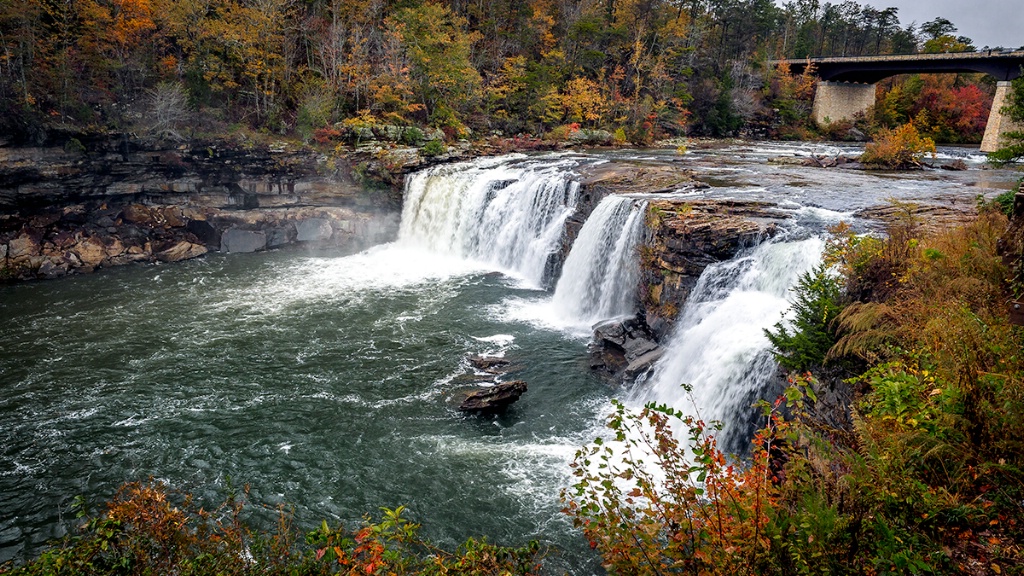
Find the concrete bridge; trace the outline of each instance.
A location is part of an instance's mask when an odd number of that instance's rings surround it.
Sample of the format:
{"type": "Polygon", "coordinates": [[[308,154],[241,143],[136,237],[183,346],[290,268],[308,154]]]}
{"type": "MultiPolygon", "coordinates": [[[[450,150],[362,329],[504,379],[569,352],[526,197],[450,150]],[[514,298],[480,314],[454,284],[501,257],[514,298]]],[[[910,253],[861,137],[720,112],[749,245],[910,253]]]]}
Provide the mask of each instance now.
{"type": "MultiPolygon", "coordinates": [[[[997,78],[997,88],[980,151],[990,152],[1000,147],[1003,133],[1022,128],[1014,125],[1001,111],[1010,90],[1010,82],[1021,75],[1021,68],[1024,64],[1024,51],[984,51],[986,52],[822,58],[814,58],[789,62],[792,73],[803,73],[808,65],[813,65],[815,74],[821,79],[817,87],[813,108],[813,119],[820,124],[853,118],[857,113],[866,112],[875,102],[875,83],[885,78],[900,74],[937,73],[984,73],[997,78]]],[[[771,61],[775,66],[782,61],[771,61]]]]}

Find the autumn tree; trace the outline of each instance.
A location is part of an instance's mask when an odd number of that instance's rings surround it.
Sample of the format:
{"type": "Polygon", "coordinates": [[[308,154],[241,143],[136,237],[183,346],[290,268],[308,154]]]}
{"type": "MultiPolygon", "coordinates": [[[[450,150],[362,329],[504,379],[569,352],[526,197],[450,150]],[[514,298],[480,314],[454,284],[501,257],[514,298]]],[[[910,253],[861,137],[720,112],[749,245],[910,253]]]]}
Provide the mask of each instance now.
{"type": "Polygon", "coordinates": [[[149,0],[112,0],[109,6],[109,16],[105,23],[106,27],[102,38],[97,38],[96,42],[106,42],[108,53],[114,64],[118,87],[122,94],[137,94],[143,89],[146,79],[150,72],[149,63],[156,51],[159,39],[153,37],[156,27],[153,17],[152,7],[149,0]]]}
{"type": "Polygon", "coordinates": [[[467,23],[465,19],[452,13],[450,9],[438,3],[426,2],[420,6],[402,9],[386,24],[396,29],[400,35],[411,63],[416,95],[431,123],[441,127],[448,126],[460,132],[464,129],[462,119],[472,112],[480,97],[481,77],[470,60],[472,43],[479,38],[480,33],[467,30],[467,23]]]}

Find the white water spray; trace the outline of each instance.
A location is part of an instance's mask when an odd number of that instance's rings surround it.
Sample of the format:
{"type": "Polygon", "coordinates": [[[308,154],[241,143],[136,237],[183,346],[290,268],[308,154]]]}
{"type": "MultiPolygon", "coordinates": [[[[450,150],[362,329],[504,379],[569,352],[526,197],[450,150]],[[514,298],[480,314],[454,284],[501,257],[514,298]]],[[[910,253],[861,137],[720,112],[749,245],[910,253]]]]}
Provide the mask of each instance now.
{"type": "Polygon", "coordinates": [[[776,367],[764,329],[773,327],[791,307],[789,292],[803,273],[811,269],[820,259],[824,243],[819,237],[793,242],[766,242],[753,249],[749,254],[706,268],[680,314],[679,322],[668,341],[666,354],[657,365],[650,381],[633,391],[631,399],[637,406],[650,402],[667,405],[705,420],[722,422],[723,429],[719,436],[720,446],[730,450],[742,450],[749,439],[751,405],[774,375],[776,367]],[[681,386],[685,383],[693,387],[688,395],[681,386]]]}
{"type": "Polygon", "coordinates": [[[568,159],[512,162],[506,158],[478,160],[433,168],[410,175],[407,180],[399,243],[424,248],[434,252],[477,261],[518,275],[537,286],[542,282],[549,256],[558,248],[566,220],[574,211],[578,194],[578,183],[571,180],[571,169],[575,162],[568,159]]]}

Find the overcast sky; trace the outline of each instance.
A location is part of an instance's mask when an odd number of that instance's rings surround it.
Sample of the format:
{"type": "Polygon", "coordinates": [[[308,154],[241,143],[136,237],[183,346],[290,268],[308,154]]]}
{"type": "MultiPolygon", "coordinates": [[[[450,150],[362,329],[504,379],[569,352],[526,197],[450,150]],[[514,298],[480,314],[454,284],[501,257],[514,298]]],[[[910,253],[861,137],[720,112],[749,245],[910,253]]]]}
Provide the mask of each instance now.
{"type": "MultiPolygon", "coordinates": [[[[937,17],[943,17],[951,21],[958,29],[957,34],[969,37],[979,49],[985,46],[1013,48],[1024,46],[1024,0],[858,0],[862,5],[866,4],[881,9],[889,7],[898,7],[901,22],[904,27],[912,22],[919,24],[932,20],[937,17]]],[[[834,3],[841,3],[841,0],[830,0],[834,3]]],[[[777,5],[784,2],[777,0],[777,5]]]]}
{"type": "Polygon", "coordinates": [[[958,34],[971,38],[977,48],[1002,46],[1009,48],[1016,48],[1024,46],[1024,0],[870,0],[866,3],[879,8],[894,6],[898,8],[901,23],[905,26],[913,22],[920,24],[940,16],[949,20],[958,27],[958,34]]]}

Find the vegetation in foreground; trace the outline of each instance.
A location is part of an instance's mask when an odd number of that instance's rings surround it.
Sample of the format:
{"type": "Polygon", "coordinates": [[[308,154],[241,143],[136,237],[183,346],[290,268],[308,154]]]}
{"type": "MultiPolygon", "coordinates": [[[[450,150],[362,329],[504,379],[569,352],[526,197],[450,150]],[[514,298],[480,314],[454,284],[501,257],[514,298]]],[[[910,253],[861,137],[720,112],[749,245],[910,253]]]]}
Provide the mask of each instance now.
{"type": "Polygon", "coordinates": [[[38,558],[21,567],[0,567],[0,573],[12,576],[151,575],[237,576],[248,575],[314,576],[333,574],[369,575],[374,574],[464,575],[469,576],[539,574],[542,552],[535,541],[521,548],[500,547],[481,540],[469,539],[454,551],[439,549],[419,535],[419,526],[404,518],[404,508],[384,509],[380,521],[373,522],[368,516],[356,531],[329,527],[326,521],[316,530],[302,536],[291,523],[289,516],[281,511],[275,532],[259,532],[243,523],[243,500],[233,497],[216,510],[203,510],[190,496],[177,494],[156,482],[125,484],[99,515],[78,514],[84,522],[79,533],[66,537],[38,558]]]}
{"type": "MultiPolygon", "coordinates": [[[[786,394],[773,404],[763,404],[766,424],[754,439],[750,460],[736,461],[719,451],[708,423],[684,418],[682,442],[671,432],[670,423],[680,415],[652,405],[637,415],[619,409],[608,422],[626,453],[598,443],[577,455],[575,487],[566,493],[567,510],[601,554],[612,574],[1024,574],[1024,439],[1018,429],[1024,418],[1024,331],[1010,324],[1008,301],[1021,294],[1020,261],[1006,264],[996,248],[1007,229],[1007,219],[999,210],[985,209],[971,223],[927,235],[908,211],[890,226],[888,239],[854,235],[843,225],[834,230],[822,267],[808,274],[798,287],[796,322],[768,333],[783,364],[794,370],[786,394]]],[[[1019,228],[1002,241],[1020,249],[1019,228]]]]}

